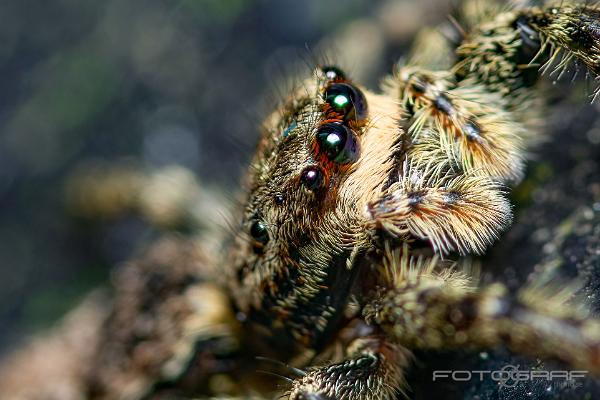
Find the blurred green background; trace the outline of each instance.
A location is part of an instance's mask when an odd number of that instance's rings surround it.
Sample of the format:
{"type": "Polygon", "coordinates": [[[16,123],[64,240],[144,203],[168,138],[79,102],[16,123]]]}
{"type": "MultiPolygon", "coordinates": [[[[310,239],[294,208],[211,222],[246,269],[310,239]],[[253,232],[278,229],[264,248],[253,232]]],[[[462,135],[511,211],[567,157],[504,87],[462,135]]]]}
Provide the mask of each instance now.
{"type": "Polygon", "coordinates": [[[174,164],[196,172],[201,182],[232,193],[252,151],[261,118],[271,109],[274,90],[290,64],[313,66],[318,59],[335,60],[340,57],[358,80],[373,87],[384,73],[389,72],[413,32],[425,24],[434,23],[446,14],[445,2],[351,0],[347,1],[241,0],[5,0],[0,3],[0,202],[0,349],[7,351],[28,334],[48,325],[72,306],[86,291],[108,278],[110,267],[126,259],[140,242],[156,233],[151,226],[134,215],[94,224],[73,218],[65,203],[65,181],[77,167],[88,160],[102,160],[107,165],[128,160],[148,170],[174,164]]]}

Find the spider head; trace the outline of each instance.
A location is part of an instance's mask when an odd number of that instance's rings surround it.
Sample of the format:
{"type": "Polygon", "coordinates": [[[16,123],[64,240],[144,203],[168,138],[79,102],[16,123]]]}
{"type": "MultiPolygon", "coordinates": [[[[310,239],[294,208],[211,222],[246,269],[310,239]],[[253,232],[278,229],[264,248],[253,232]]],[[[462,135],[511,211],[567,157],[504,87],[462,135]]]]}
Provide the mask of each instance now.
{"type": "MultiPolygon", "coordinates": [[[[344,303],[355,275],[350,260],[360,243],[364,243],[364,211],[369,200],[388,178],[391,166],[390,153],[397,141],[389,127],[395,123],[394,118],[375,114],[378,121],[387,121],[388,125],[378,129],[368,109],[369,94],[350,82],[339,69],[329,67],[317,70],[314,77],[304,82],[287,103],[266,120],[247,183],[249,189],[237,242],[233,247],[233,265],[236,272],[236,290],[243,292],[238,305],[245,313],[256,309],[270,314],[264,321],[275,321],[291,327],[292,335],[310,344],[314,336],[310,326],[316,325],[316,331],[327,329],[328,321],[317,323],[318,318],[344,303]],[[298,315],[299,306],[316,308],[317,315],[298,315]],[[314,318],[314,322],[295,321],[294,318],[314,318]],[[326,301],[322,291],[330,292],[326,301]]],[[[393,102],[385,102],[391,109],[385,112],[392,115],[397,111],[393,102]]]]}

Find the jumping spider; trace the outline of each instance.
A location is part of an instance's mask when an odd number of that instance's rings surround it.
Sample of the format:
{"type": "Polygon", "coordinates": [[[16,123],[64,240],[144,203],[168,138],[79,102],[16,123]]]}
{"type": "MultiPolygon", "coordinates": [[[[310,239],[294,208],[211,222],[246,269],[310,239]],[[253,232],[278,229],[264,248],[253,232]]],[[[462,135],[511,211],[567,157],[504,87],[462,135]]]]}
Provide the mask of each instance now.
{"type": "Polygon", "coordinates": [[[594,77],[600,73],[600,10],[566,1],[557,6],[506,9],[488,20],[466,21],[470,28],[455,44],[430,31],[418,49],[429,44],[437,51],[418,51],[385,80],[381,95],[362,88],[338,67],[320,66],[264,124],[264,131],[247,177],[248,193],[235,231],[213,258],[193,247],[164,243],[160,253],[125,267],[118,276],[111,311],[98,317],[98,331],[79,363],[64,368],[70,378],[56,378],[63,386],[62,396],[47,384],[35,389],[27,398],[151,399],[218,394],[261,397],[273,395],[279,390],[268,377],[256,373],[258,362],[274,362],[296,376],[280,392],[290,399],[396,399],[410,386],[405,377],[414,349],[485,349],[503,345],[517,354],[562,361],[567,366],[600,373],[600,322],[567,301],[572,293],[541,286],[528,287],[515,297],[501,284],[479,285],[472,255],[481,255],[511,223],[511,207],[504,192],[522,179],[526,145],[535,139],[544,106],[535,84],[539,68],[565,70],[573,65],[582,66],[594,77]]]}

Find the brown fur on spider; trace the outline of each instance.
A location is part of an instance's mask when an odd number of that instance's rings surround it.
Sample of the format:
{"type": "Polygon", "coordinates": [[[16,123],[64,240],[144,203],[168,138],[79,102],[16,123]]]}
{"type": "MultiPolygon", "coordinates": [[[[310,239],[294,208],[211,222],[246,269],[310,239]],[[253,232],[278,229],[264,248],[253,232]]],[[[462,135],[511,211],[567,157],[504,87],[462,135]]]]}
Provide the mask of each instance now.
{"type": "MultiPolygon", "coordinates": [[[[574,368],[600,373],[600,320],[590,318],[586,308],[572,301],[574,285],[533,284],[514,297],[502,284],[480,285],[471,255],[481,255],[511,223],[511,208],[504,192],[522,178],[527,145],[535,139],[543,104],[531,78],[532,70],[558,68],[558,72],[577,61],[596,77],[600,71],[600,12],[592,6],[564,2],[558,7],[506,9],[488,20],[476,20],[455,49],[446,43],[443,52],[416,52],[385,81],[380,95],[357,86],[339,67],[319,67],[264,124],[264,131],[245,183],[248,190],[236,233],[224,242],[217,259],[201,257],[172,261],[169,257],[133,264],[117,277],[112,310],[91,342],[88,366],[73,383],[67,379],[65,393],[97,399],[133,399],[181,396],[229,395],[264,398],[279,392],[289,399],[395,399],[403,393],[410,383],[404,379],[415,349],[484,349],[503,346],[518,354],[560,361],[574,368]],[[256,374],[258,356],[286,371],[287,386],[278,388],[264,375],[256,374]]],[[[5,378],[3,394],[21,390],[5,378]]],[[[35,389],[31,395],[15,398],[49,398],[35,389]]],[[[428,40],[443,41],[438,35],[429,33],[428,40]]]]}

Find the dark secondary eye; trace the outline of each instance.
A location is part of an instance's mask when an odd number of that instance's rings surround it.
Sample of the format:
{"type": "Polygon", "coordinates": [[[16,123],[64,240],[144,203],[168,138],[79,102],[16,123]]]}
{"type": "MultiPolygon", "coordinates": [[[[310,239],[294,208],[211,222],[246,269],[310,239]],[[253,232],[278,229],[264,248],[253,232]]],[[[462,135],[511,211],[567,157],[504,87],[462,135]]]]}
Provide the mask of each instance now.
{"type": "Polygon", "coordinates": [[[357,88],[349,84],[343,83],[333,83],[326,88],[324,98],[333,110],[342,115],[343,115],[345,120],[364,120],[367,116],[367,103],[362,92],[357,88]]]}
{"type": "Polygon", "coordinates": [[[300,179],[302,184],[309,190],[313,191],[317,190],[323,186],[324,180],[324,175],[321,169],[317,166],[308,166],[302,171],[300,179]]]}
{"type": "Polygon", "coordinates": [[[345,164],[353,162],[357,160],[359,153],[359,145],[356,137],[350,129],[341,123],[328,123],[321,126],[317,133],[317,139],[320,151],[324,152],[331,161],[340,164],[345,164]]]}
{"type": "Polygon", "coordinates": [[[253,238],[257,242],[264,245],[269,241],[269,234],[266,226],[263,222],[259,221],[254,221],[250,228],[250,234],[253,238]]]}
{"type": "Polygon", "coordinates": [[[330,81],[337,80],[342,80],[346,79],[346,75],[338,68],[334,66],[322,66],[321,70],[325,78],[330,81]]]}

